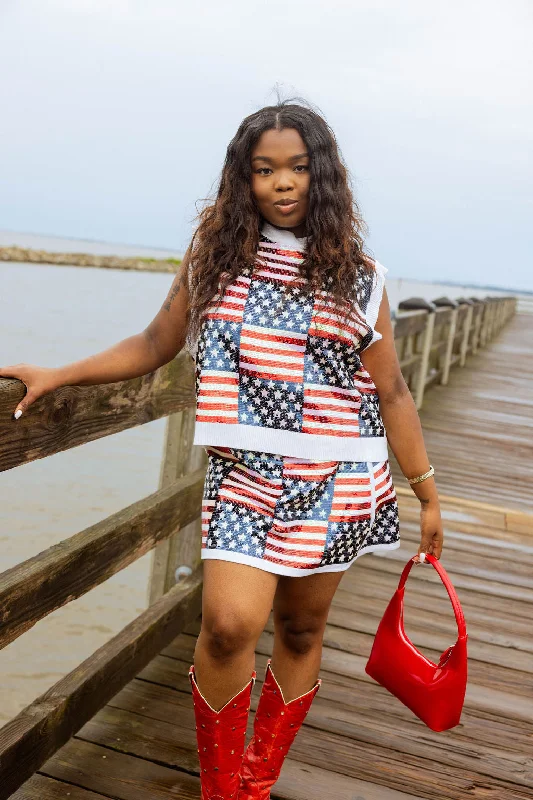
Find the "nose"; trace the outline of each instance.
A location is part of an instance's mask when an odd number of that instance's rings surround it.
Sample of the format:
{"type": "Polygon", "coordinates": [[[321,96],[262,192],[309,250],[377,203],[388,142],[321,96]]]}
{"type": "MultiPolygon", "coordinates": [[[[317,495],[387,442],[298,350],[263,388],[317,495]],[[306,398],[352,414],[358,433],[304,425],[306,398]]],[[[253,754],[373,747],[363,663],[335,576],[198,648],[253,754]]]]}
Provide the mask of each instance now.
{"type": "Polygon", "coordinates": [[[291,190],[294,186],[294,176],[291,170],[283,170],[278,173],[275,182],[275,190],[279,192],[285,192],[291,190]]]}

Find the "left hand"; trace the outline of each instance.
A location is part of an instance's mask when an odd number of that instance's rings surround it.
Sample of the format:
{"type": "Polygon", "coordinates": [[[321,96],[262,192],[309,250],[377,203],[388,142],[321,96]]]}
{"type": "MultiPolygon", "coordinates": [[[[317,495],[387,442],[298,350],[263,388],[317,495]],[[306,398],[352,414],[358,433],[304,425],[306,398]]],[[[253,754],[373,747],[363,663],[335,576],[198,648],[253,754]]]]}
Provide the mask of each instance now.
{"type": "MultiPolygon", "coordinates": [[[[421,539],[417,554],[418,558],[422,552],[432,554],[436,559],[440,559],[443,545],[443,526],[439,503],[421,503],[420,521],[421,535],[421,539]]],[[[424,563],[417,559],[416,563],[424,563]]]]}

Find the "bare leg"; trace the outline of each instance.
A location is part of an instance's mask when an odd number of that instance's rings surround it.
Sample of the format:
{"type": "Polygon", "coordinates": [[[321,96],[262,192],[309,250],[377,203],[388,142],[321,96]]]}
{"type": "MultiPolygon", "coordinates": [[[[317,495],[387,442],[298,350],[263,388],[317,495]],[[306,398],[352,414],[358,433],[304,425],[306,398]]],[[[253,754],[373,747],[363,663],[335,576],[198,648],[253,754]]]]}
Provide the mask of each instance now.
{"type": "Polygon", "coordinates": [[[249,681],[254,668],[256,643],[263,630],[269,617],[279,576],[251,566],[215,559],[205,559],[202,610],[202,627],[195,646],[194,660],[197,683],[203,695],[212,708],[217,711],[249,681]]]}
{"type": "Polygon", "coordinates": [[[283,692],[285,703],[309,691],[318,677],[321,662],[323,637],[331,602],[344,572],[340,571],[300,577],[280,577],[274,600],[274,621],[275,633],[271,668],[283,692]]]}

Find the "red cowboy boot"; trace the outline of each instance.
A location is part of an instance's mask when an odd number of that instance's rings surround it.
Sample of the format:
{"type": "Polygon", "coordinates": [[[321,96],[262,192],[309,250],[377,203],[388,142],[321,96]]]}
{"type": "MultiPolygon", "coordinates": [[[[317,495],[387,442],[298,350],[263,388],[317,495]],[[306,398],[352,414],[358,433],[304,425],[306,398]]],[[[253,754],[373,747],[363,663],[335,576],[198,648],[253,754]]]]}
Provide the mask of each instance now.
{"type": "Polygon", "coordinates": [[[244,755],[241,770],[241,785],[237,800],[269,800],[271,788],[279,776],[283,762],[322,682],[319,678],[311,690],[287,703],[284,702],[282,691],[271,669],[271,659],[268,659],[265,678],[254,721],[254,732],[244,755]]]}
{"type": "Polygon", "coordinates": [[[240,771],[244,748],[251,693],[256,677],[255,669],[249,682],[217,712],[209,704],[200,692],[196,679],[194,665],[190,665],[189,676],[191,683],[195,716],[202,792],[200,800],[236,800],[240,781],[240,771]]]}

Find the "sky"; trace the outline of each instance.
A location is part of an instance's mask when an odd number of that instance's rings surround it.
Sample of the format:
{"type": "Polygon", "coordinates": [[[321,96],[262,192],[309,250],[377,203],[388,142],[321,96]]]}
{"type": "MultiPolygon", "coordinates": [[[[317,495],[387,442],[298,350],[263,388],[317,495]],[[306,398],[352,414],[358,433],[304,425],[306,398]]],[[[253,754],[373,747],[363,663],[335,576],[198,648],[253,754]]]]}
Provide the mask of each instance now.
{"type": "Polygon", "coordinates": [[[369,232],[368,249],[396,277],[478,283],[533,290],[532,248],[533,128],[533,6],[529,0],[450,0],[446,4],[417,0],[203,0],[199,2],[159,0],[1,0],[0,13],[0,229],[117,242],[184,251],[193,232],[195,212],[214,191],[228,144],[243,117],[281,97],[302,97],[326,117],[339,142],[369,232]]]}

